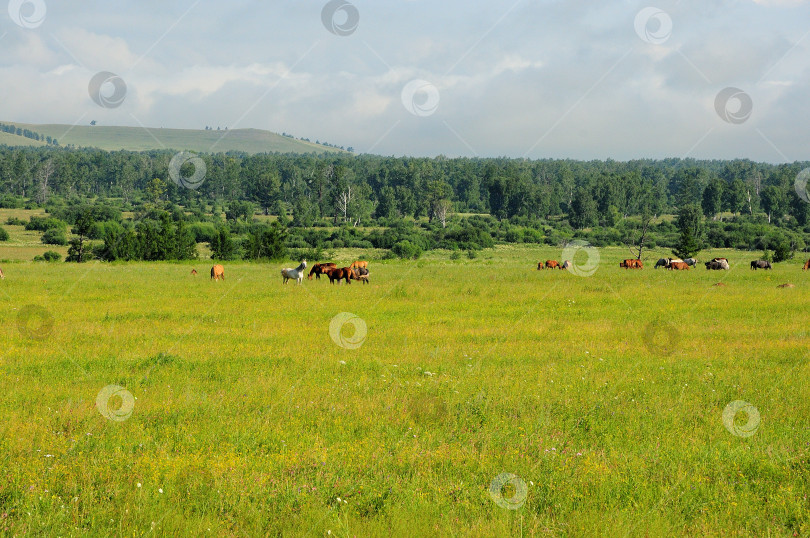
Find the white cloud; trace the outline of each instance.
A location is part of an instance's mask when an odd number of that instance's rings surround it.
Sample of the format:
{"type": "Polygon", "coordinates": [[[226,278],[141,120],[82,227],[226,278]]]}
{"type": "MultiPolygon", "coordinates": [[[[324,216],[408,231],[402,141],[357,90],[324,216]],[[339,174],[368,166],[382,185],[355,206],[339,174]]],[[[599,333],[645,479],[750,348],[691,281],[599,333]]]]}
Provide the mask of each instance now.
{"type": "Polygon", "coordinates": [[[319,3],[258,3],[241,0],[226,4],[203,0],[192,9],[153,1],[127,5],[98,2],[85,9],[54,4],[43,26],[31,31],[6,24],[0,44],[0,120],[69,123],[94,119],[107,124],[190,127],[209,125],[265,128],[387,154],[469,154],[521,156],[544,135],[530,156],[609,157],[681,156],[713,129],[691,154],[709,157],[775,158],[755,129],[764,129],[785,155],[802,155],[810,128],[796,122],[810,83],[805,22],[810,12],[808,2],[767,1],[729,2],[721,0],[664,5],[673,21],[673,35],[661,46],[639,40],[633,25],[637,10],[647,4],[549,1],[517,4],[472,4],[455,0],[444,2],[356,3],[361,14],[359,29],[347,38],[332,35],[321,25],[319,3]],[[754,98],[755,111],[748,123],[730,128],[714,113],[713,100],[720,88],[733,85],[744,89],[754,98]],[[89,78],[105,69],[125,79],[129,93],[120,109],[101,109],[88,97],[89,78]],[[435,115],[417,118],[402,107],[400,92],[413,79],[425,79],[437,87],[442,97],[435,115]],[[763,9],[764,5],[794,9],[763,9]]]}

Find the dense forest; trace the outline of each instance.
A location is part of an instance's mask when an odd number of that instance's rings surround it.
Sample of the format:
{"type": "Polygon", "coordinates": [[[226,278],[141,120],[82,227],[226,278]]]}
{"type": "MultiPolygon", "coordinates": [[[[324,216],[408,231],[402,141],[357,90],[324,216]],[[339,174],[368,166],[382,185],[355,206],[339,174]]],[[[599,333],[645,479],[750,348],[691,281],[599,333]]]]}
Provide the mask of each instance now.
{"type": "Polygon", "coordinates": [[[186,162],[174,176],[169,171],[175,151],[112,152],[49,146],[38,148],[0,148],[0,207],[45,207],[51,217],[26,225],[44,232],[56,243],[81,241],[80,261],[92,255],[104,259],[180,259],[196,256],[194,241],[210,244],[215,257],[256,259],[303,255],[309,251],[343,247],[384,248],[393,255],[412,257],[427,249],[441,248],[472,252],[499,242],[563,245],[572,239],[583,239],[596,246],[623,245],[634,248],[667,248],[685,256],[712,246],[764,251],[778,261],[806,248],[810,232],[810,204],[796,192],[796,179],[807,163],[777,165],[747,161],[700,161],[689,159],[617,161],[531,160],[499,158],[402,158],[362,155],[202,154],[203,167],[186,162]],[[182,179],[199,176],[190,189],[182,179]],[[134,219],[122,219],[121,212],[134,212],[134,219]],[[260,219],[261,214],[278,216],[274,219],[260,219]]]}

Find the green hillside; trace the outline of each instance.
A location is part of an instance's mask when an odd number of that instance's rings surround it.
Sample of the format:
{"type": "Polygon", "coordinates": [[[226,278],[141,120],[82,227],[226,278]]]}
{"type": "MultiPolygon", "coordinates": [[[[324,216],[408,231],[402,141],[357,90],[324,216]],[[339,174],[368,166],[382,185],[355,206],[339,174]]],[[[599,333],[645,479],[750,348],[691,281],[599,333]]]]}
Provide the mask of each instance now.
{"type": "Polygon", "coordinates": [[[39,147],[47,145],[43,142],[12,134],[3,132],[0,132],[0,145],[17,146],[32,146],[39,147]]]}
{"type": "MultiPolygon", "coordinates": [[[[142,151],[156,149],[188,150],[198,152],[214,152],[241,151],[252,154],[265,152],[302,153],[342,152],[341,150],[291,138],[267,131],[256,129],[235,129],[226,131],[129,127],[93,126],[74,126],[58,124],[27,124],[12,122],[2,122],[56,138],[61,146],[73,145],[77,147],[95,147],[106,150],[121,150],[142,151]]],[[[43,145],[24,137],[1,133],[0,144],[17,145],[43,145]]]]}

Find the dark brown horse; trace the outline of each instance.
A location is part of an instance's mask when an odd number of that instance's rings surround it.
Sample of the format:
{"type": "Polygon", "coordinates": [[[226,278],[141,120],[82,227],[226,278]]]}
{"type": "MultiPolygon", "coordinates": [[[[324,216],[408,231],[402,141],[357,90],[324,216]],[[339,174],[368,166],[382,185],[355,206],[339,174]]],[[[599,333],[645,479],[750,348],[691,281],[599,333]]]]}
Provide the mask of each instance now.
{"type": "Polygon", "coordinates": [[[344,278],[347,284],[351,284],[350,280],[353,273],[351,269],[347,267],[342,268],[330,268],[323,272],[329,277],[331,284],[334,284],[336,280],[338,283],[344,278]]]}
{"type": "Polygon", "coordinates": [[[337,267],[335,263],[316,263],[312,268],[307,279],[312,280],[314,274],[318,280],[321,274],[326,274],[328,269],[337,267]]]}

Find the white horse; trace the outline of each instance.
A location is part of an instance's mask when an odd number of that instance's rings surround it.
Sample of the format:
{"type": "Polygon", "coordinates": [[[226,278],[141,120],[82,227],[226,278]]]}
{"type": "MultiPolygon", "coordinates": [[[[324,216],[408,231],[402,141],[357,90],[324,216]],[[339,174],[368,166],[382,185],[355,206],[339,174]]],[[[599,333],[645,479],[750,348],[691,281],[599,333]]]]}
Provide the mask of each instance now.
{"type": "Polygon", "coordinates": [[[293,279],[297,281],[297,284],[301,284],[307,264],[305,259],[298,267],[294,269],[290,268],[286,268],[281,270],[281,274],[283,278],[283,284],[286,284],[288,280],[293,279]]]}

